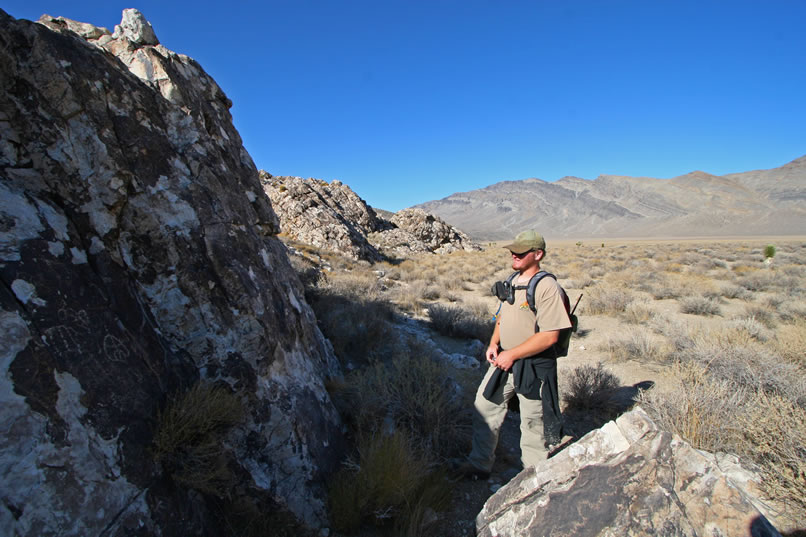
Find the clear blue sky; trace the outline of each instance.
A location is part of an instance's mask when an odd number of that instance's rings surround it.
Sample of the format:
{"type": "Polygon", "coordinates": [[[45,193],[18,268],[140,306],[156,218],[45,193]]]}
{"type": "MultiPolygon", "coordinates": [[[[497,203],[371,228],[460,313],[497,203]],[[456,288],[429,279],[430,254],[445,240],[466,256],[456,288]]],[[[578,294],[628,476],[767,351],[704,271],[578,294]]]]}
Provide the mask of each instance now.
{"type": "Polygon", "coordinates": [[[368,0],[229,1],[7,0],[0,7],[15,17],[35,20],[44,12],[114,29],[124,8],[135,7],[145,14],[164,46],[197,59],[233,101],[234,122],[257,166],[273,174],[343,180],[374,207],[392,210],[505,181],[536,177],[550,181],[569,175],[593,179],[602,173],[669,178],[697,169],[718,174],[776,167],[806,154],[806,0],[707,1],[617,0],[580,1],[368,0]]]}

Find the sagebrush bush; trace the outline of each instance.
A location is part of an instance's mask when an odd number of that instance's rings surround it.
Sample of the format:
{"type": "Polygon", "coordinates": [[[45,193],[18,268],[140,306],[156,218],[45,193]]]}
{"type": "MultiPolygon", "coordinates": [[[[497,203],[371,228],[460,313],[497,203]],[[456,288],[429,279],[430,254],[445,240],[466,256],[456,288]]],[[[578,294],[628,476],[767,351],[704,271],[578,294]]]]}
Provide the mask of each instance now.
{"type": "Polygon", "coordinates": [[[720,290],[723,297],[728,298],[735,299],[748,300],[752,298],[752,293],[745,288],[741,286],[733,284],[728,284],[723,286],[720,290]]]}
{"type": "Polygon", "coordinates": [[[745,306],[745,317],[751,318],[762,324],[768,328],[774,328],[777,324],[777,316],[774,310],[770,307],[752,304],[745,306]]]}
{"type": "Polygon", "coordinates": [[[761,466],[766,478],[761,483],[761,487],[768,497],[782,502],[787,508],[788,519],[796,525],[806,524],[806,441],[806,409],[784,398],[757,391],[749,401],[737,424],[741,433],[740,443],[734,448],[737,453],[748,456],[761,466]]]}
{"type": "Polygon", "coordinates": [[[689,346],[675,353],[675,359],[684,362],[693,362],[702,367],[707,367],[709,374],[712,378],[729,382],[736,386],[752,388],[779,395],[796,402],[806,402],[806,380],[801,369],[797,365],[786,361],[767,348],[749,338],[745,341],[737,341],[735,332],[725,332],[697,339],[689,346]]]}
{"type": "Polygon", "coordinates": [[[629,360],[644,361],[660,361],[666,356],[667,352],[663,343],[656,340],[651,334],[644,330],[636,329],[632,329],[623,332],[622,334],[609,336],[604,343],[604,350],[609,353],[612,359],[619,361],[629,360]]]}
{"type": "Polygon", "coordinates": [[[604,287],[600,285],[589,290],[583,305],[580,306],[582,313],[594,315],[601,314],[616,314],[624,312],[627,306],[635,300],[635,295],[631,292],[625,289],[604,287]]]}
{"type": "Polygon", "coordinates": [[[585,365],[575,368],[567,380],[568,388],[563,391],[563,398],[566,404],[566,410],[597,410],[608,413],[614,408],[613,393],[620,385],[619,379],[604,367],[601,362],[596,367],[585,365]]]}
{"type": "Polygon", "coordinates": [[[715,299],[698,296],[691,296],[680,299],[680,311],[683,313],[698,315],[721,315],[721,308],[718,302],[715,299]]]}
{"type": "Polygon", "coordinates": [[[233,487],[237,479],[227,465],[225,440],[230,430],[243,420],[244,409],[239,399],[226,388],[201,381],[185,392],[177,394],[170,398],[164,410],[158,416],[152,451],[155,460],[172,479],[175,483],[218,498],[226,496],[233,487]]]}

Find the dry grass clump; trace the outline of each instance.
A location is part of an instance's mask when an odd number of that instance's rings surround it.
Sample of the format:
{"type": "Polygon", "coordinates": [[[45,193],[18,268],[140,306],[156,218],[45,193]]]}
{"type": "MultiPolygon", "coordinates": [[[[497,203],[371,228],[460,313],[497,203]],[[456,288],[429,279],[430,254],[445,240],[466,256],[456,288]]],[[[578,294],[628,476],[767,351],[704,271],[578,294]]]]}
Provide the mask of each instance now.
{"type": "Polygon", "coordinates": [[[449,484],[446,480],[437,478],[428,469],[428,462],[410,441],[405,433],[396,432],[389,434],[377,433],[362,439],[358,447],[356,457],[348,462],[332,479],[329,494],[330,520],[337,531],[352,532],[368,521],[380,527],[396,521],[399,528],[417,534],[422,517],[422,510],[427,507],[440,509],[445,506],[450,496],[449,484]]]}
{"type": "Polygon", "coordinates": [[[720,292],[723,297],[733,299],[748,300],[752,299],[752,293],[745,288],[741,286],[734,284],[728,284],[721,287],[720,292]]]}
{"type": "Polygon", "coordinates": [[[700,296],[691,296],[680,299],[680,311],[683,313],[698,315],[721,315],[721,308],[719,302],[712,298],[708,298],[700,296]]]}
{"type": "Polygon", "coordinates": [[[634,302],[627,306],[621,316],[625,321],[631,324],[645,324],[653,317],[653,310],[644,303],[634,302]]]}
{"type": "Polygon", "coordinates": [[[649,333],[645,330],[637,329],[631,329],[624,332],[623,336],[609,336],[604,344],[604,350],[609,353],[611,358],[618,361],[634,360],[641,361],[660,361],[666,356],[668,352],[664,343],[658,341],[649,333]]]}
{"type": "Polygon", "coordinates": [[[343,363],[364,363],[378,359],[388,353],[390,345],[395,343],[388,338],[391,331],[390,322],[394,316],[394,311],[388,303],[359,296],[340,294],[338,288],[315,291],[309,300],[319,322],[319,327],[332,344],[335,353],[343,363]]]}
{"type": "Polygon", "coordinates": [[[774,328],[778,323],[777,315],[773,308],[763,305],[750,304],[745,306],[745,316],[753,319],[761,323],[768,328],[774,328]]]}
{"type": "Polygon", "coordinates": [[[624,312],[627,306],[635,300],[635,296],[631,291],[621,288],[612,288],[600,284],[588,291],[584,305],[580,305],[582,313],[594,315],[601,314],[618,314],[624,312]]]}
{"type": "Polygon", "coordinates": [[[749,291],[758,292],[774,290],[776,283],[776,275],[774,272],[767,270],[763,271],[757,270],[742,277],[737,280],[737,284],[743,287],[749,291]]]}
{"type": "Polygon", "coordinates": [[[784,505],[785,510],[781,515],[796,527],[806,522],[806,497],[802,494],[806,487],[806,411],[803,400],[799,403],[788,396],[761,389],[743,379],[729,378],[714,371],[713,364],[703,364],[689,361],[676,363],[673,373],[680,383],[678,388],[661,394],[651,391],[641,394],[641,402],[661,428],[679,434],[695,447],[713,452],[724,451],[747,457],[760,466],[764,475],[761,486],[768,498],[784,505]]]}
{"type": "Polygon", "coordinates": [[[701,364],[690,362],[678,362],[673,367],[671,376],[679,381],[679,388],[662,393],[650,390],[639,395],[639,402],[651,415],[660,428],[678,434],[689,442],[694,448],[712,451],[719,451],[732,444],[736,417],[746,400],[745,389],[739,389],[728,381],[711,378],[707,373],[707,368],[701,364]]]}
{"type": "Polygon", "coordinates": [[[586,411],[599,411],[609,415],[612,411],[614,406],[613,392],[621,385],[619,379],[604,367],[600,361],[596,367],[585,365],[574,369],[568,380],[568,388],[562,392],[567,410],[586,411]]]}
{"type": "Polygon", "coordinates": [[[764,342],[768,341],[771,337],[772,332],[763,324],[751,316],[730,320],[726,326],[728,330],[738,333],[737,341],[747,340],[741,335],[746,335],[757,341],[764,342]]]}
{"type": "Polygon", "coordinates": [[[790,363],[806,368],[806,321],[799,320],[791,324],[784,325],[778,328],[776,332],[776,337],[772,344],[774,350],[783,359],[790,363]]]}
{"type": "Polygon", "coordinates": [[[467,396],[445,372],[445,367],[430,356],[427,349],[412,339],[398,349],[399,354],[352,373],[332,393],[334,400],[350,430],[356,446],[355,454],[333,479],[330,494],[331,521],[336,529],[350,532],[366,521],[381,525],[393,525],[404,534],[419,535],[425,509],[441,509],[448,498],[450,490],[442,472],[436,469],[444,459],[464,453],[469,442],[472,406],[467,396]]]}
{"type": "Polygon", "coordinates": [[[474,338],[484,343],[489,340],[493,329],[492,317],[486,310],[485,306],[469,308],[464,305],[446,305],[434,303],[428,305],[427,309],[432,327],[440,334],[452,337],[465,338],[474,338]]]}
{"type": "Polygon", "coordinates": [[[450,457],[466,443],[469,429],[471,405],[457,395],[458,386],[450,377],[445,375],[444,367],[430,356],[427,350],[410,339],[399,355],[348,375],[343,386],[333,394],[346,422],[351,424],[353,430],[375,433],[392,427],[396,430],[405,430],[422,451],[438,458],[450,457]]]}
{"type": "Polygon", "coordinates": [[[229,468],[224,444],[229,431],[243,419],[244,409],[239,399],[226,388],[200,382],[184,393],[180,393],[170,398],[164,410],[159,415],[153,442],[153,458],[176,483],[214,497],[225,498],[238,480],[229,468]]]}
{"type": "Polygon", "coordinates": [[[433,289],[426,280],[413,280],[397,287],[390,293],[389,298],[400,308],[405,311],[412,313],[420,313],[428,296],[434,296],[433,289]]]}
{"type": "Polygon", "coordinates": [[[783,502],[793,520],[803,524],[806,520],[806,438],[806,409],[785,398],[757,391],[747,403],[738,424],[743,436],[737,450],[741,454],[752,457],[762,468],[767,478],[761,482],[761,487],[769,497],[783,502]]]}

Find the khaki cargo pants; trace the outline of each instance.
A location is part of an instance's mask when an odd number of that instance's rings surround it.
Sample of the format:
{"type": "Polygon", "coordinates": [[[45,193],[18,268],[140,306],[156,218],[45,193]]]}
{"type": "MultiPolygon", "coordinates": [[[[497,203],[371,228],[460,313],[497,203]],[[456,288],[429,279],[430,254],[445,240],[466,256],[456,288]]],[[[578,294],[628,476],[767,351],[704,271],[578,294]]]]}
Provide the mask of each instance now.
{"type": "Polygon", "coordinates": [[[493,402],[483,396],[484,389],[496,367],[490,366],[477,391],[474,406],[472,449],[468,459],[474,467],[489,472],[493,466],[500,429],[506,416],[508,402],[514,395],[519,398],[521,421],[521,461],[524,467],[533,466],[547,459],[547,451],[544,444],[542,413],[542,400],[528,399],[515,392],[512,374],[507,375],[507,380],[493,395],[493,402]]]}

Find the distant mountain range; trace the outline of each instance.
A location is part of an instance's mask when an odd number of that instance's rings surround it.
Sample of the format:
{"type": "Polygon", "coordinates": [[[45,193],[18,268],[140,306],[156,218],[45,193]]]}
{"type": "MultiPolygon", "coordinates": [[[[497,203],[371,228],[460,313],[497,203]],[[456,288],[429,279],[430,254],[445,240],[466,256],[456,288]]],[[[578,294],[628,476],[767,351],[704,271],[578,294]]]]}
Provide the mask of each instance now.
{"type": "Polygon", "coordinates": [[[552,238],[749,236],[772,235],[806,235],[806,155],[778,168],[716,176],[698,170],[672,179],[602,175],[593,181],[569,176],[552,183],[533,178],[516,181],[503,181],[482,189],[454,194],[440,200],[431,201],[414,206],[438,216],[477,240],[498,240],[510,238],[524,229],[533,228],[552,238]]]}

